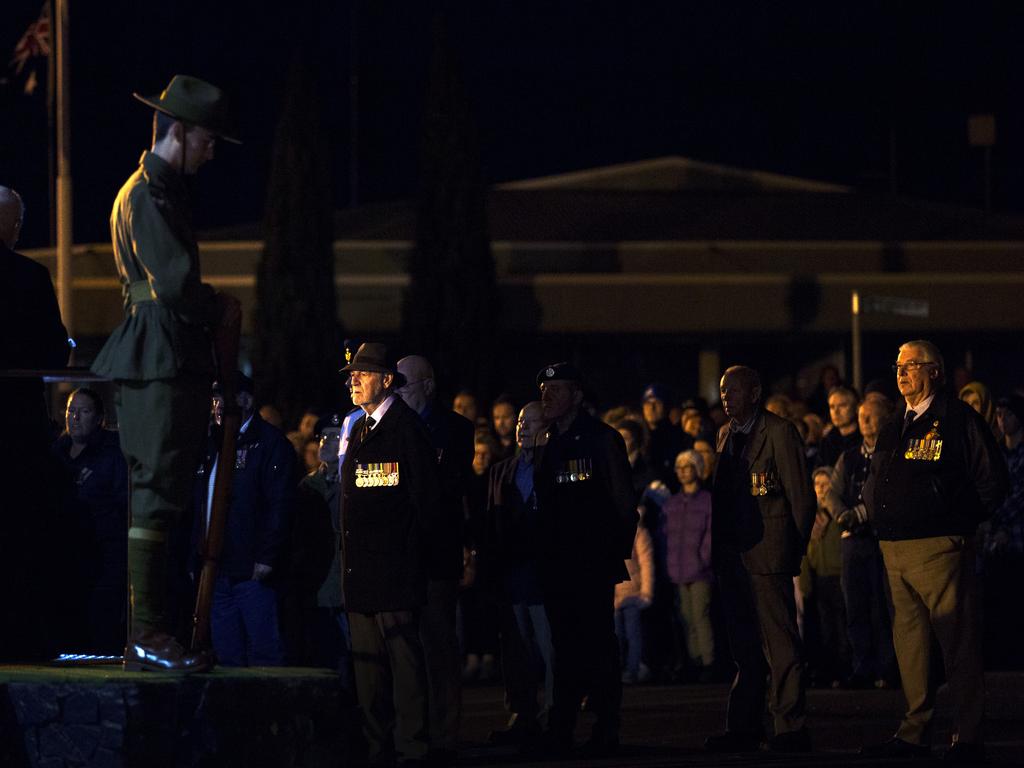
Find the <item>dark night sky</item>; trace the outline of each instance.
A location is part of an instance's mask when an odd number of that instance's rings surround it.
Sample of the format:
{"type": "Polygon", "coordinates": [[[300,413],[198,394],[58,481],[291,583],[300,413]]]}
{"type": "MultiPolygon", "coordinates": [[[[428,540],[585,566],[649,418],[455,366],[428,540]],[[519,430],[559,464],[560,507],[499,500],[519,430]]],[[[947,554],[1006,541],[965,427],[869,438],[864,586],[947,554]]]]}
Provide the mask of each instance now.
{"type": "MultiPolygon", "coordinates": [[[[901,193],[973,205],[981,203],[981,152],[966,145],[966,117],[973,112],[995,112],[994,198],[997,209],[1024,211],[1024,55],[1021,44],[1024,3],[920,4],[880,0],[858,3],[450,2],[450,26],[480,131],[484,177],[501,181],[671,154],[876,188],[887,186],[890,127],[895,131],[901,193]]],[[[272,141],[292,49],[300,44],[318,64],[324,116],[334,142],[335,204],[348,205],[351,1],[317,3],[298,0],[262,12],[251,2],[72,2],[73,161],[76,241],[106,241],[110,202],[149,141],[150,113],[130,97],[131,92],[158,93],[175,71],[195,74],[221,84],[234,98],[245,146],[218,146],[218,159],[201,173],[196,218],[200,229],[262,219],[272,141]]],[[[410,197],[416,193],[422,94],[431,38],[433,3],[358,2],[359,202],[410,197]]],[[[42,94],[25,98],[16,86],[0,89],[3,130],[0,146],[0,182],[20,189],[30,209],[23,246],[46,244],[46,118],[42,94]]],[[[5,58],[40,8],[40,0],[6,0],[0,43],[5,58]]]]}

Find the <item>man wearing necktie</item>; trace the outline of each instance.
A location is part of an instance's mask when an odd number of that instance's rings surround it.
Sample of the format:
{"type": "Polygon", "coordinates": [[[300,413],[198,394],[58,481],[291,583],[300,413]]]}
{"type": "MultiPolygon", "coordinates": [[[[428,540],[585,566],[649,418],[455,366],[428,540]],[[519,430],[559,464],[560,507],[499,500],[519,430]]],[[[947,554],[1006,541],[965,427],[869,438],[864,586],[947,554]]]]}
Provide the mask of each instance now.
{"type": "Polygon", "coordinates": [[[371,764],[424,760],[429,749],[426,672],[419,632],[419,614],[427,599],[426,546],[429,532],[438,524],[439,492],[436,455],[423,422],[394,390],[405,381],[390,362],[385,345],[365,342],[342,372],[349,375],[352,401],[367,414],[347,448],[341,471],[342,505],[343,590],[350,626],[354,674],[371,764]]]}
{"type": "Polygon", "coordinates": [[[805,725],[805,671],[797,622],[792,577],[798,574],[818,506],[805,461],[803,446],[794,424],[763,409],[759,373],[742,365],[727,368],[719,386],[724,409],[731,421],[718,432],[718,459],[712,487],[712,559],[722,598],[729,643],[737,670],[728,701],[726,732],[708,737],[706,748],[716,752],[749,752],[761,748],[766,666],[770,672],[770,708],[774,723],[774,735],[765,743],[768,750],[780,752],[807,752],[811,744],[805,725]]]}
{"type": "Polygon", "coordinates": [[[891,590],[894,610],[893,639],[908,709],[894,736],[882,744],[864,748],[864,753],[884,757],[928,757],[937,683],[929,676],[932,633],[940,643],[954,709],[952,743],[943,758],[952,762],[975,762],[984,758],[982,732],[984,689],[979,606],[975,575],[974,537],[978,524],[992,515],[1008,492],[1007,469],[991,431],[975,410],[943,392],[944,366],[940,352],[931,342],[920,340],[902,344],[894,368],[898,388],[905,401],[904,419],[894,419],[880,431],[863,495],[870,523],[876,528],[891,590]]]}

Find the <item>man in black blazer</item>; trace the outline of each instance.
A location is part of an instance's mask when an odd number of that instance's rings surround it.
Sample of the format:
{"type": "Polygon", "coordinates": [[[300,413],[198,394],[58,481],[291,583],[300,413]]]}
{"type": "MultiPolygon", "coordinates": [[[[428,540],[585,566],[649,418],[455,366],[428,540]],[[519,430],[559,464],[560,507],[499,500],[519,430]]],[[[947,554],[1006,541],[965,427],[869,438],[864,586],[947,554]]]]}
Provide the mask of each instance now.
{"type": "MultiPolygon", "coordinates": [[[[279,607],[288,539],[292,526],[296,496],[296,458],[294,448],[281,431],[262,419],[255,409],[254,381],[239,370],[235,376],[236,401],[241,411],[241,423],[237,438],[234,468],[218,465],[224,404],[220,388],[215,385],[212,408],[214,424],[195,488],[193,531],[193,554],[199,556],[199,542],[205,541],[217,472],[232,471],[231,492],[211,610],[211,636],[218,663],[227,666],[271,666],[284,664],[285,651],[279,627],[279,607]]],[[[201,563],[195,563],[194,573],[199,573],[201,563]]]]}
{"type": "Polygon", "coordinates": [[[771,674],[770,708],[774,721],[774,735],[766,742],[769,750],[785,752],[809,751],[810,741],[805,726],[805,683],[801,644],[798,632],[792,577],[798,574],[816,512],[816,502],[804,458],[803,445],[793,424],[762,409],[759,373],[744,366],[734,366],[726,370],[721,380],[720,394],[730,422],[718,432],[718,458],[713,484],[712,540],[713,560],[724,607],[729,643],[737,670],[730,694],[725,733],[707,738],[706,748],[720,752],[755,751],[761,746],[766,662],[771,674]]]}
{"type": "Polygon", "coordinates": [[[365,342],[342,372],[349,373],[352,401],[367,414],[353,434],[342,467],[343,590],[349,617],[357,696],[362,709],[370,763],[423,760],[429,749],[426,672],[419,630],[419,614],[427,598],[426,552],[429,532],[438,524],[439,490],[436,453],[421,419],[393,390],[405,382],[389,361],[385,345],[365,342]]]}
{"type": "Polygon", "coordinates": [[[484,547],[494,572],[500,606],[501,663],[506,705],[511,714],[507,730],[491,732],[489,739],[492,743],[516,744],[529,747],[541,733],[541,724],[553,700],[553,656],[550,625],[545,611],[539,564],[543,527],[534,487],[535,453],[547,440],[547,424],[540,401],[531,401],[520,410],[516,426],[517,454],[493,465],[490,470],[486,528],[484,547]],[[538,706],[538,654],[545,666],[544,708],[538,706]]]}
{"type": "MultiPolygon", "coordinates": [[[[45,491],[53,488],[52,478],[47,473],[48,448],[53,437],[41,378],[0,378],[0,424],[6,439],[0,442],[0,484],[4,514],[0,527],[0,572],[4,586],[0,591],[0,621],[11,629],[0,636],[0,661],[45,659],[55,652],[52,621],[54,595],[59,591],[57,563],[52,563],[52,534],[57,525],[55,500],[45,491]]],[[[61,369],[67,364],[69,348],[51,278],[46,266],[14,251],[20,233],[24,210],[20,196],[13,190],[0,185],[0,328],[0,369],[61,369]]]]}
{"type": "Polygon", "coordinates": [[[631,555],[638,518],[628,459],[622,435],[582,409],[583,394],[580,373],[571,363],[556,363],[543,368],[537,375],[544,418],[550,423],[548,444],[536,450],[534,480],[541,525],[540,571],[555,657],[553,702],[545,746],[553,755],[568,753],[573,744],[573,733],[581,699],[585,694],[596,718],[589,741],[583,745],[583,757],[602,758],[617,751],[620,725],[621,683],[617,640],[614,633],[614,585],[629,578],[624,563],[631,555]]]}
{"type": "MultiPolygon", "coordinates": [[[[59,369],[66,365],[69,353],[68,336],[62,321],[50,274],[45,266],[14,251],[21,230],[23,211],[22,198],[13,190],[0,185],[0,317],[4,332],[0,337],[0,369],[59,369]]],[[[0,387],[5,405],[3,419],[6,436],[17,435],[18,441],[6,441],[21,450],[24,439],[49,446],[49,418],[43,395],[44,390],[41,378],[26,379],[0,379],[0,387]]]]}
{"type": "Polygon", "coordinates": [[[462,706],[461,686],[462,660],[456,630],[456,608],[460,581],[463,571],[463,529],[474,451],[474,426],[469,420],[437,403],[433,366],[426,358],[412,354],[397,361],[397,372],[406,380],[396,391],[405,402],[422,419],[435,452],[440,490],[439,522],[429,533],[426,567],[428,581],[427,602],[420,616],[420,636],[424,651],[427,672],[431,759],[435,765],[451,763],[455,756],[462,706]]]}

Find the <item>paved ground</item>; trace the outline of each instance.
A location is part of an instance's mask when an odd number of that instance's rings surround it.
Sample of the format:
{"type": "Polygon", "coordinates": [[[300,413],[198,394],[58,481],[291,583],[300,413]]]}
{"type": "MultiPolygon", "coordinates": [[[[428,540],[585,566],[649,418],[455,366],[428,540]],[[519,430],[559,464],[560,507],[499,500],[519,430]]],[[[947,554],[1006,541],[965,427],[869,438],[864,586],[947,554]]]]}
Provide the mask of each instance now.
{"type": "MultiPolygon", "coordinates": [[[[751,766],[759,764],[869,768],[886,764],[857,756],[861,744],[883,741],[893,732],[903,707],[902,693],[889,691],[810,691],[808,695],[810,728],[815,752],[806,756],[780,758],[769,755],[722,756],[705,753],[701,746],[705,735],[723,729],[727,685],[691,685],[687,686],[636,686],[627,688],[624,695],[622,747],[617,758],[601,761],[565,760],[558,765],[573,768],[592,765],[613,768],[624,766],[751,766]]],[[[1024,673],[987,674],[987,743],[990,765],[1024,765],[1024,673]]],[[[460,766],[496,765],[535,766],[547,764],[524,760],[512,749],[487,747],[486,738],[490,730],[503,727],[506,717],[502,704],[502,689],[495,687],[466,688],[460,766]]],[[[935,746],[948,744],[949,713],[943,689],[940,693],[935,746]]],[[[585,739],[588,724],[585,714],[576,737],[585,739]]],[[[915,761],[910,765],[922,765],[925,761],[915,761]]],[[[908,766],[906,761],[893,764],[908,766]]]]}

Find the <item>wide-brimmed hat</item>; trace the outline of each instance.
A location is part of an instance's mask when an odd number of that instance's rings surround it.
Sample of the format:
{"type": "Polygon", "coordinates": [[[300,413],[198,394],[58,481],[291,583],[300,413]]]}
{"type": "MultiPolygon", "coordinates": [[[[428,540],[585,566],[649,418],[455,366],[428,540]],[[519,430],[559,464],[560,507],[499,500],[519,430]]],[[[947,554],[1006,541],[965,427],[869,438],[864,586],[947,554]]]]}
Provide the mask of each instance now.
{"type": "Polygon", "coordinates": [[[381,343],[367,342],[361,344],[349,363],[340,369],[339,373],[347,373],[353,371],[363,371],[392,374],[394,378],[394,387],[401,387],[405,382],[405,377],[400,373],[388,355],[387,346],[381,343]]]}
{"type": "Polygon", "coordinates": [[[226,141],[237,144],[242,142],[233,136],[236,132],[230,117],[225,95],[221,89],[201,79],[186,75],[175,75],[161,94],[147,98],[136,92],[132,95],[141,102],[182,122],[207,129],[226,141]]]}

